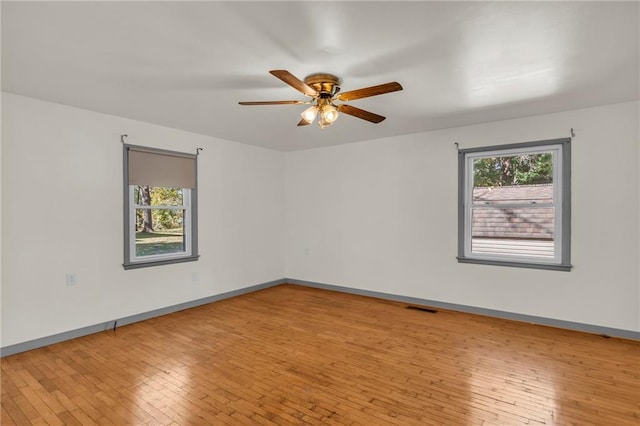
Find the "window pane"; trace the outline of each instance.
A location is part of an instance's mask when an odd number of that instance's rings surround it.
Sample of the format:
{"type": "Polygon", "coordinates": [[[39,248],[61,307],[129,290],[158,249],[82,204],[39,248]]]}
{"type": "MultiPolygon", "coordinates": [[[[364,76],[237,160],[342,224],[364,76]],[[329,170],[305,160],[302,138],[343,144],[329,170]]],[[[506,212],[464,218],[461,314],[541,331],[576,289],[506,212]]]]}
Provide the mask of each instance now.
{"type": "Polygon", "coordinates": [[[546,258],[554,258],[555,253],[554,238],[555,225],[554,221],[555,211],[553,207],[496,208],[487,207],[472,208],[472,228],[471,251],[477,254],[484,254],[539,257],[546,258]]]}
{"type": "Polygon", "coordinates": [[[501,187],[474,187],[473,192],[473,201],[474,205],[529,204],[553,204],[553,195],[554,189],[553,184],[538,184],[536,185],[517,185],[501,187]]]}
{"type": "Polygon", "coordinates": [[[502,204],[525,203],[553,203],[553,153],[535,153],[509,156],[487,157],[473,160],[473,204],[502,204]]]}
{"type": "Polygon", "coordinates": [[[160,187],[140,186],[134,186],[134,203],[138,205],[165,206],[179,206],[183,205],[183,188],[160,187]]]}
{"type": "Polygon", "coordinates": [[[182,253],[186,251],[184,230],[183,224],[184,214],[184,210],[156,209],[136,209],[136,257],[145,256],[178,253],[182,253]]]}

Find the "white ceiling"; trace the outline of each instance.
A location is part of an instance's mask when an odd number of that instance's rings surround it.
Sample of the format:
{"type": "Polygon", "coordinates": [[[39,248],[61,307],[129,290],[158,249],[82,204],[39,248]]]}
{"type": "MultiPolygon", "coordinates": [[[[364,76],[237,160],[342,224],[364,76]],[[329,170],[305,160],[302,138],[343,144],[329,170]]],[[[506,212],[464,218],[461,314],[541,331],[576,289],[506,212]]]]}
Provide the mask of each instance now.
{"type": "Polygon", "coordinates": [[[353,142],[435,129],[640,99],[639,2],[265,2],[2,2],[2,87],[4,91],[236,141],[286,151],[353,142]],[[262,106],[238,106],[238,101],[269,100],[305,100],[305,96],[269,74],[270,69],[286,69],[301,79],[314,72],[328,72],[341,76],[344,91],[398,80],[404,87],[403,91],[352,101],[352,105],[386,116],[388,120],[374,124],[343,114],[333,126],[322,131],[316,126],[297,127],[304,105],[262,106]]]}

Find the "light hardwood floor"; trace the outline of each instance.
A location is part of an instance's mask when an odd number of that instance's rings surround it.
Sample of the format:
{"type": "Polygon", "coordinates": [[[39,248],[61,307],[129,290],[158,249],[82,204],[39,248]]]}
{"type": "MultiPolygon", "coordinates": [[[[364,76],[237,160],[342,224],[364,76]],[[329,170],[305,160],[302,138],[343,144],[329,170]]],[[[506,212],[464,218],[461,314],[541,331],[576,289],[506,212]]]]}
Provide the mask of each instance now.
{"type": "Polygon", "coordinates": [[[442,310],[435,314],[406,308],[405,304],[291,285],[283,285],[2,359],[1,425],[56,424],[94,424],[255,425],[262,424],[409,425],[548,424],[557,425],[640,425],[640,342],[605,337],[442,310]]]}

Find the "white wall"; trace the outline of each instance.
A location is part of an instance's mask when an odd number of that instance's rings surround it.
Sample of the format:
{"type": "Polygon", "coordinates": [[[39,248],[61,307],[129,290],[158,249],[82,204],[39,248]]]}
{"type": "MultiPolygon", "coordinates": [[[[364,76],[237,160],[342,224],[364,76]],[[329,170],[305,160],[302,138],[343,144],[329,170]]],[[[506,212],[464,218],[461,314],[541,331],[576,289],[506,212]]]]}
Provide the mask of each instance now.
{"type": "Polygon", "coordinates": [[[639,102],[608,106],[484,124],[313,150],[287,153],[285,159],[285,271],[286,277],[355,288],[640,332],[639,221],[639,102]],[[572,144],[572,254],[573,271],[565,272],[511,268],[457,263],[457,157],[454,141],[462,148],[568,137],[572,127],[577,132],[572,144]]]}
{"type": "Polygon", "coordinates": [[[2,347],[265,282],[283,278],[283,153],[273,151],[4,93],[2,104],[2,347]],[[123,271],[122,178],[122,155],[121,134],[128,134],[127,143],[188,152],[204,147],[199,159],[199,262],[123,271]],[[66,272],[77,273],[77,286],[66,286],[66,272]],[[199,280],[192,283],[192,272],[198,272],[199,280]]]}
{"type": "Polygon", "coordinates": [[[9,94],[2,94],[2,254],[1,343],[3,347],[280,278],[292,278],[628,330],[640,331],[640,193],[639,102],[464,127],[286,154],[9,94]],[[571,126],[577,135],[573,142],[573,269],[571,273],[462,264],[456,263],[457,211],[457,158],[454,141],[464,148],[568,136],[571,126]],[[201,259],[197,262],[126,271],[122,270],[122,149],[119,135],[128,133],[127,143],[191,152],[203,146],[199,162],[199,235],[201,259]],[[77,273],[78,286],[66,286],[65,273],[77,273]],[[192,271],[200,274],[197,283],[191,280],[192,271]]]}

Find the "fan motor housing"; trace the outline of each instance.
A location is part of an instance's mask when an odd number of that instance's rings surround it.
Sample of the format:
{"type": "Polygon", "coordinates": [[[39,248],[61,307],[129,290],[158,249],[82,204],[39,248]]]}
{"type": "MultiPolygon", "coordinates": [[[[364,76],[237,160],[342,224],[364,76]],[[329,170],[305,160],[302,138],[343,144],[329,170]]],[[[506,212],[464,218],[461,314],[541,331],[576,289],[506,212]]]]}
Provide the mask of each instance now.
{"type": "Polygon", "coordinates": [[[340,87],[341,81],[337,76],[331,74],[325,73],[316,73],[308,76],[304,79],[304,83],[311,87],[320,93],[321,95],[326,94],[332,97],[340,91],[340,87]]]}

